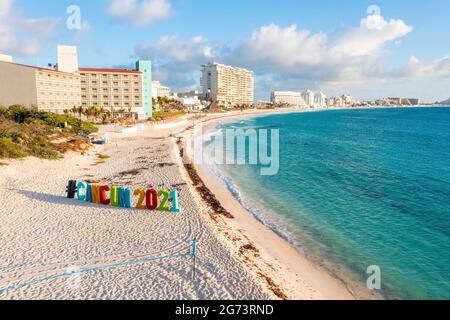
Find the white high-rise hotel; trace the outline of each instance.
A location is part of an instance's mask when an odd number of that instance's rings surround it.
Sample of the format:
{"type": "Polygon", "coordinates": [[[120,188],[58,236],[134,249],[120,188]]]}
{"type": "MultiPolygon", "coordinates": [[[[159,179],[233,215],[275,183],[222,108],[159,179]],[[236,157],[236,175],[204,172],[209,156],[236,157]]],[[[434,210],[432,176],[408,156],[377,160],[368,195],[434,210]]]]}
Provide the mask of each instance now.
{"type": "Polygon", "coordinates": [[[327,106],[326,96],[323,92],[319,92],[319,93],[315,95],[314,100],[314,105],[318,107],[323,107],[327,106]]]}
{"type": "Polygon", "coordinates": [[[286,104],[298,107],[301,107],[306,106],[305,100],[303,98],[301,93],[299,92],[285,91],[275,91],[271,93],[271,102],[276,104],[280,103],[282,104],[286,104]]]}
{"type": "Polygon", "coordinates": [[[302,96],[307,106],[314,106],[314,103],[315,95],[311,90],[307,89],[302,94],[302,96]]]}
{"type": "Polygon", "coordinates": [[[284,91],[276,91],[272,92],[271,97],[271,103],[283,103],[298,107],[308,106],[309,107],[326,107],[326,96],[321,92],[316,94],[308,89],[301,93],[300,92],[284,91]]]}
{"type": "Polygon", "coordinates": [[[200,81],[203,91],[204,96],[211,99],[224,106],[233,106],[239,104],[252,104],[254,101],[254,87],[253,72],[248,70],[216,63],[210,63],[202,66],[202,77],[200,81]]]}

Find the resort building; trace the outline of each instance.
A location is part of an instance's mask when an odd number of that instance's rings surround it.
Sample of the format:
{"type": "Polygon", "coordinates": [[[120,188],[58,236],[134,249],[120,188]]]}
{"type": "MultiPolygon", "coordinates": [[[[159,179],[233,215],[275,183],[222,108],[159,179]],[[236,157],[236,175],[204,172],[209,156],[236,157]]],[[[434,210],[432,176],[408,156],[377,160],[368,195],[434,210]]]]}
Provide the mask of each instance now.
{"type": "Polygon", "coordinates": [[[113,109],[117,110],[122,109],[129,110],[132,108],[141,108],[143,103],[142,94],[142,73],[136,70],[116,69],[84,68],[80,68],[82,103],[82,107],[99,107],[107,109],[113,109]]]}
{"type": "Polygon", "coordinates": [[[27,107],[34,107],[41,111],[45,111],[62,114],[65,111],[81,105],[81,98],[80,79],[79,75],[71,73],[63,72],[49,68],[44,68],[13,63],[11,62],[0,61],[0,105],[7,106],[15,104],[20,104],[27,107]]]}
{"type": "Polygon", "coordinates": [[[195,90],[191,90],[193,91],[186,92],[182,92],[178,93],[178,97],[185,97],[192,98],[196,98],[200,100],[202,98],[202,94],[199,91],[195,90]]]}
{"type": "Polygon", "coordinates": [[[58,45],[57,48],[57,58],[58,62],[57,67],[58,71],[60,71],[68,73],[77,73],[78,71],[78,60],[77,47],[73,46],[68,46],[58,45]]]}
{"type": "Polygon", "coordinates": [[[420,103],[420,99],[414,98],[403,98],[401,99],[401,103],[402,105],[411,106],[418,106],[420,103]]]}
{"type": "Polygon", "coordinates": [[[0,54],[0,61],[7,62],[8,62],[12,63],[13,61],[13,57],[8,55],[0,54]]]}
{"type": "Polygon", "coordinates": [[[344,105],[350,106],[355,104],[356,102],[356,101],[353,96],[349,95],[342,95],[342,98],[341,96],[344,105]]]}
{"type": "Polygon", "coordinates": [[[376,100],[375,99],[375,103],[376,105],[385,106],[416,106],[420,104],[420,99],[414,98],[395,98],[392,97],[388,98],[376,100]]]}
{"type": "Polygon", "coordinates": [[[248,70],[216,63],[210,63],[202,66],[202,76],[200,81],[203,91],[204,98],[210,99],[224,106],[233,106],[239,104],[252,104],[254,100],[254,85],[253,72],[248,70]]]}
{"type": "Polygon", "coordinates": [[[343,105],[343,101],[341,97],[331,97],[327,99],[327,106],[330,107],[342,107],[343,105]]]}
{"type": "Polygon", "coordinates": [[[169,87],[165,86],[164,86],[158,81],[152,81],[152,86],[151,84],[152,91],[152,95],[154,98],[163,97],[169,97],[171,89],[169,87]]]}
{"type": "Polygon", "coordinates": [[[199,97],[179,97],[175,99],[183,104],[189,111],[194,111],[203,109],[203,106],[201,102],[198,98],[199,97]]]}
{"type": "Polygon", "coordinates": [[[319,93],[315,95],[314,100],[314,105],[318,107],[327,107],[326,96],[323,92],[319,92],[319,93]]]}
{"type": "Polygon", "coordinates": [[[288,105],[301,107],[302,106],[306,106],[305,100],[303,98],[301,93],[299,92],[285,91],[275,91],[271,93],[271,102],[274,104],[288,104],[288,105]]]}
{"type": "Polygon", "coordinates": [[[81,99],[83,107],[97,107],[107,109],[113,112],[124,111],[136,113],[139,118],[151,117],[151,99],[150,90],[151,68],[150,62],[146,61],[137,61],[137,68],[141,70],[93,68],[80,68],[79,71],[81,79],[81,99]]]}
{"type": "Polygon", "coordinates": [[[136,62],[136,69],[142,73],[142,84],[143,106],[146,119],[147,118],[151,118],[153,113],[152,96],[153,95],[152,90],[152,66],[151,61],[141,60],[136,62]]]}
{"type": "Polygon", "coordinates": [[[62,113],[75,107],[95,107],[107,109],[114,113],[121,110],[134,113],[140,119],[152,117],[152,83],[151,62],[142,60],[136,62],[136,69],[131,70],[125,69],[79,68],[78,63],[77,48],[72,46],[58,46],[57,53],[57,64],[48,68],[37,67],[12,63],[12,57],[0,54],[0,105],[8,106],[15,104],[21,104],[28,107],[34,107],[39,110],[57,113],[62,113]]]}
{"type": "Polygon", "coordinates": [[[313,92],[311,90],[307,89],[302,93],[302,97],[304,100],[307,106],[314,106],[315,100],[315,96],[313,92]]]}

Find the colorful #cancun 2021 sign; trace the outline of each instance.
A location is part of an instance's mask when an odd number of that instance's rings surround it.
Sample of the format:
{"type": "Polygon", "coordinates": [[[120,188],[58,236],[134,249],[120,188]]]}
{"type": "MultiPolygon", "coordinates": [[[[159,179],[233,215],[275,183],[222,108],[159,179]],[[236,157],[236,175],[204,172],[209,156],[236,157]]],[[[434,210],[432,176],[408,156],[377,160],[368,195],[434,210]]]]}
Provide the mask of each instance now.
{"type": "MultiPolygon", "coordinates": [[[[96,184],[92,184],[82,181],[77,183],[75,180],[70,180],[67,187],[67,198],[72,199],[76,198],[81,201],[123,208],[132,208],[131,191],[129,188],[124,188],[116,186],[111,186],[96,184]]],[[[140,189],[134,190],[133,194],[137,199],[133,206],[134,208],[141,209],[164,211],[180,213],[181,211],[178,201],[178,192],[175,190],[170,191],[164,190],[158,191],[153,188],[148,190],[140,189]]]]}

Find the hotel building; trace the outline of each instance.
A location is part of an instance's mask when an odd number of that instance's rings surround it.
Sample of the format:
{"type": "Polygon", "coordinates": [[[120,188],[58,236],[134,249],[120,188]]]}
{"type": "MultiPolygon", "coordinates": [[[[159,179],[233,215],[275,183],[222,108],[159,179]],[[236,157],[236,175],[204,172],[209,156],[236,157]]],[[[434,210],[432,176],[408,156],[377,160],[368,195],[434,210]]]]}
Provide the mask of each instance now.
{"type": "Polygon", "coordinates": [[[142,90],[143,104],[144,114],[146,118],[151,118],[153,114],[152,91],[152,66],[151,61],[141,60],[136,62],[136,69],[142,73],[142,90]]]}
{"type": "Polygon", "coordinates": [[[87,68],[79,68],[81,80],[81,99],[83,108],[96,107],[107,109],[112,112],[122,110],[138,113],[142,117],[144,113],[143,76],[142,72],[137,70],[115,69],[87,68]]]}
{"type": "Polygon", "coordinates": [[[15,104],[20,104],[30,108],[34,107],[41,111],[45,111],[62,114],[66,110],[81,106],[81,98],[80,79],[79,75],[70,73],[63,72],[48,68],[44,68],[18,64],[4,61],[0,61],[0,105],[7,106],[15,104]]]}
{"type": "Polygon", "coordinates": [[[284,91],[275,91],[271,93],[271,102],[275,104],[279,103],[292,105],[293,106],[305,106],[306,104],[300,92],[284,91]]]}
{"type": "Polygon", "coordinates": [[[216,63],[210,63],[202,66],[202,77],[200,81],[203,91],[204,97],[211,99],[224,106],[233,106],[239,104],[252,104],[254,100],[254,85],[253,72],[248,70],[216,63]]]}
{"type": "Polygon", "coordinates": [[[314,100],[314,105],[318,107],[326,107],[327,105],[326,95],[323,92],[319,92],[319,93],[315,95],[314,100]]]}
{"type": "Polygon", "coordinates": [[[136,70],[118,69],[79,68],[76,47],[68,46],[58,46],[58,64],[51,68],[43,68],[12,63],[12,58],[7,56],[0,56],[0,105],[9,106],[13,104],[21,104],[28,107],[35,107],[39,110],[57,113],[62,113],[75,107],[96,107],[114,111],[124,110],[137,114],[140,119],[152,117],[152,92],[151,85],[152,81],[151,62],[142,60],[136,62],[136,70]]]}
{"type": "Polygon", "coordinates": [[[307,106],[314,106],[315,100],[315,95],[311,90],[307,89],[302,94],[302,96],[307,106]]]}
{"type": "Polygon", "coordinates": [[[152,95],[154,98],[163,97],[169,97],[170,95],[170,88],[166,86],[164,86],[158,81],[152,81],[152,95]]]}

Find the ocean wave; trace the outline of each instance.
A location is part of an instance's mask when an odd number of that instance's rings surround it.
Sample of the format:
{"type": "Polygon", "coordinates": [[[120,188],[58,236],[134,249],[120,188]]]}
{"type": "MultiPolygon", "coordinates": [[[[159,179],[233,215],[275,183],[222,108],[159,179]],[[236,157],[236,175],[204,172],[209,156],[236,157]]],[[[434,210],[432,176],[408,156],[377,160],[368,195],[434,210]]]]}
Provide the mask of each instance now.
{"type": "Polygon", "coordinates": [[[262,206],[264,205],[258,203],[253,199],[245,196],[241,191],[233,179],[224,169],[219,167],[220,166],[216,164],[206,166],[206,169],[219,179],[219,180],[245,210],[249,213],[257,220],[267,227],[280,237],[296,248],[301,254],[306,254],[298,241],[298,235],[295,230],[285,219],[278,215],[270,209],[262,206]]]}

